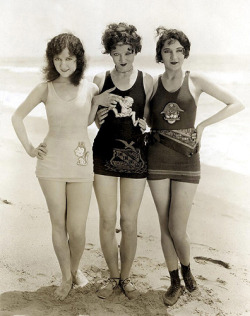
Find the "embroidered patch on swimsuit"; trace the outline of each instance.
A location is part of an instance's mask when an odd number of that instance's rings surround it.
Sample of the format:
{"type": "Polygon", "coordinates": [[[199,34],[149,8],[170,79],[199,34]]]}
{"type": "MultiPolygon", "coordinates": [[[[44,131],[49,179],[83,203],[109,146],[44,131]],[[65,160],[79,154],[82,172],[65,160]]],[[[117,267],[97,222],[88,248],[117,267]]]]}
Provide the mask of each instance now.
{"type": "Polygon", "coordinates": [[[121,108],[121,109],[120,113],[116,107],[110,107],[111,110],[115,113],[115,117],[119,118],[126,117],[131,117],[133,122],[134,127],[135,125],[136,127],[139,122],[139,119],[136,119],[136,112],[132,110],[132,106],[134,102],[134,100],[132,97],[126,96],[120,101],[119,100],[119,104],[121,108]]]}
{"type": "Polygon", "coordinates": [[[165,106],[163,111],[159,114],[162,114],[163,115],[163,119],[167,121],[170,124],[174,124],[175,122],[180,120],[180,112],[184,112],[178,105],[178,104],[170,102],[165,106]]]}
{"type": "Polygon", "coordinates": [[[86,166],[88,162],[88,158],[89,152],[86,151],[86,146],[85,148],[84,142],[78,142],[78,145],[74,151],[76,156],[78,157],[77,161],[77,165],[82,166],[86,166]]]}
{"type": "Polygon", "coordinates": [[[114,148],[113,151],[113,155],[111,159],[111,160],[106,163],[106,167],[110,170],[117,172],[134,173],[144,173],[147,169],[146,163],[142,160],[140,149],[136,148],[133,146],[134,142],[132,141],[129,145],[129,143],[123,140],[118,139],[116,140],[124,144],[124,148],[114,148]]]}

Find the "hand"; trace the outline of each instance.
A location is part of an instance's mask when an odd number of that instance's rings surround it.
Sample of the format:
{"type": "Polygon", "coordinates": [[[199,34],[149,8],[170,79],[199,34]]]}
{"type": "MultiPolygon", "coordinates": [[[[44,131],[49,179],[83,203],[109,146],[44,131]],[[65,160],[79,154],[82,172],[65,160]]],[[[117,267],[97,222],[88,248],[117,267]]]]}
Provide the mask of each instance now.
{"type": "Polygon", "coordinates": [[[36,157],[41,160],[43,160],[47,153],[46,145],[47,147],[46,143],[42,143],[36,148],[32,148],[34,149],[30,152],[30,156],[32,157],[36,157]]]}
{"type": "Polygon", "coordinates": [[[114,88],[109,89],[104,92],[100,94],[95,96],[93,99],[94,99],[94,103],[98,105],[103,105],[101,106],[108,107],[112,106],[114,107],[118,102],[123,100],[124,99],[120,96],[115,94],[110,93],[116,89],[116,87],[112,87],[114,88]]]}
{"type": "Polygon", "coordinates": [[[142,132],[143,133],[144,133],[147,127],[146,121],[144,117],[143,119],[138,119],[138,123],[140,128],[142,132]]]}
{"type": "Polygon", "coordinates": [[[108,115],[108,113],[110,109],[109,107],[104,107],[106,108],[103,108],[97,111],[97,115],[96,113],[98,119],[99,125],[102,125],[105,121],[105,119],[108,115]]]}
{"type": "Polygon", "coordinates": [[[204,127],[201,126],[203,125],[198,125],[196,128],[196,133],[195,131],[194,135],[195,133],[196,143],[198,147],[198,151],[200,149],[201,145],[201,140],[204,128],[204,127]]]}

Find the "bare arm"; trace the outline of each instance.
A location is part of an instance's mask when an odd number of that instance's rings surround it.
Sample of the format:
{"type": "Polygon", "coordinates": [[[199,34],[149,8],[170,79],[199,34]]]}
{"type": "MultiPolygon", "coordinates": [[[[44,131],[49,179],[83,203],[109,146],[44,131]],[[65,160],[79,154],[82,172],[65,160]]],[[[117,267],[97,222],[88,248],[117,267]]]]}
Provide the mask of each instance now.
{"type": "MultiPolygon", "coordinates": [[[[104,92],[100,94],[95,96],[92,101],[92,106],[94,110],[92,110],[98,113],[95,117],[95,122],[97,127],[100,128],[101,124],[103,124],[108,114],[108,112],[112,106],[113,106],[122,99],[120,96],[110,93],[117,88],[114,88],[116,87],[109,89],[104,92]],[[99,104],[105,107],[97,112],[99,104]]],[[[94,78],[93,82],[98,86],[100,92],[102,89],[104,84],[105,78],[105,73],[101,73],[97,75],[94,78]]]]}
{"type": "Polygon", "coordinates": [[[29,139],[23,121],[26,116],[40,103],[43,102],[45,103],[47,96],[47,83],[41,83],[35,87],[27,97],[15,111],[12,116],[12,123],[16,133],[19,139],[27,153],[32,157],[36,156],[41,159],[42,159],[43,154],[46,154],[46,149],[43,143],[37,147],[39,148],[34,148],[29,139]]]}
{"type": "Polygon", "coordinates": [[[203,92],[210,95],[219,101],[223,102],[226,106],[221,110],[207,119],[201,122],[197,127],[197,142],[199,142],[204,128],[208,126],[223,120],[235,114],[244,109],[244,107],[240,100],[236,96],[226,89],[213,83],[213,82],[204,76],[195,74],[190,76],[190,78],[195,89],[195,96],[197,100],[199,96],[203,92]]]}
{"type": "Polygon", "coordinates": [[[96,116],[97,108],[98,110],[98,105],[99,104],[95,103],[95,96],[99,94],[99,89],[97,85],[93,85],[92,98],[91,110],[90,111],[88,121],[88,125],[91,125],[94,121],[96,116]]]}
{"type": "Polygon", "coordinates": [[[151,79],[148,81],[149,87],[149,92],[148,97],[145,108],[144,112],[144,116],[146,120],[148,126],[151,127],[151,117],[149,103],[152,98],[154,95],[157,89],[158,83],[158,77],[153,79],[150,75],[151,79]]]}
{"type": "Polygon", "coordinates": [[[149,102],[151,98],[153,91],[153,80],[152,76],[146,73],[143,73],[143,80],[144,88],[146,96],[144,112],[144,119],[139,119],[139,125],[142,131],[145,131],[147,126],[146,127],[146,122],[149,126],[149,102]]]}

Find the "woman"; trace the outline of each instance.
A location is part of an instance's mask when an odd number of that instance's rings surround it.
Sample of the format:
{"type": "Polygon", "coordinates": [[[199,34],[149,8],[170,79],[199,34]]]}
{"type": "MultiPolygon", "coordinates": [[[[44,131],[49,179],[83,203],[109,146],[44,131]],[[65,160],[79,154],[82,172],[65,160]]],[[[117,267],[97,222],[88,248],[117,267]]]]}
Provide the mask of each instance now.
{"type": "Polygon", "coordinates": [[[110,71],[96,75],[94,80],[103,94],[94,98],[94,107],[99,105],[107,106],[111,103],[110,107],[99,110],[98,116],[102,124],[93,144],[94,170],[95,175],[94,188],[98,203],[100,216],[100,238],[102,250],[111,276],[99,290],[97,295],[101,298],[106,298],[111,295],[116,287],[120,284],[126,296],[130,299],[136,298],[139,294],[130,278],[130,272],[136,251],[137,239],[137,221],[138,213],[144,191],[147,173],[146,154],[143,131],[147,125],[143,119],[145,106],[152,93],[153,82],[151,76],[135,69],[133,65],[136,54],[141,51],[141,37],[137,34],[135,26],[122,23],[108,25],[101,39],[105,49],[105,53],[110,55],[114,63],[114,68],[110,71]],[[115,230],[117,215],[117,189],[119,178],[120,202],[120,215],[121,235],[120,252],[121,266],[119,270],[118,262],[118,247],[115,234],[115,230]]]}
{"type": "Polygon", "coordinates": [[[146,114],[151,130],[151,139],[148,150],[148,181],[157,210],[160,222],[162,247],[171,280],[171,284],[164,296],[164,302],[168,305],[174,305],[183,291],[178,272],[178,261],[180,261],[183,279],[187,290],[191,293],[198,288],[190,269],[190,247],[189,240],[186,230],[192,204],[200,177],[200,165],[199,150],[202,134],[205,127],[220,121],[242,110],[243,106],[233,94],[218,86],[201,74],[184,72],[182,66],[185,59],[189,56],[190,42],[184,33],[175,29],[166,29],[160,26],[157,30],[158,39],[156,47],[156,61],[164,64],[165,71],[158,79],[154,86],[153,96],[146,114]],[[202,122],[195,128],[196,111],[199,97],[204,92],[226,104],[222,110],[202,122]]]}
{"type": "MultiPolygon", "coordinates": [[[[52,241],[62,274],[62,282],[55,292],[56,299],[62,300],[66,298],[73,284],[82,285],[86,284],[87,280],[78,268],[85,245],[85,229],[92,189],[93,177],[93,169],[92,150],[87,131],[88,124],[92,123],[90,118],[91,102],[93,96],[99,92],[96,85],[85,80],[81,80],[86,66],[85,51],[79,39],[72,34],[64,33],[53,38],[47,45],[46,54],[47,66],[44,70],[47,81],[36,86],[26,99],[18,108],[13,115],[12,120],[16,133],[27,153],[32,157],[37,157],[36,174],[47,202],[52,226],[52,241]],[[46,107],[49,130],[44,142],[36,148],[32,145],[27,135],[23,120],[41,101],[46,107]]],[[[92,118],[96,113],[91,113],[92,118]]]]}

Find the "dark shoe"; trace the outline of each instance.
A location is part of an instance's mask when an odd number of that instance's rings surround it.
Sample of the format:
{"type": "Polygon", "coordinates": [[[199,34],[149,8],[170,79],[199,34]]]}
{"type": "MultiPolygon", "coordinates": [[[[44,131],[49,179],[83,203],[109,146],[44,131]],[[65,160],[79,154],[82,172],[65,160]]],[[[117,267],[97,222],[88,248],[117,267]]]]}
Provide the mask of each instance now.
{"type": "Polygon", "coordinates": [[[190,265],[186,266],[185,266],[181,264],[181,270],[183,278],[186,288],[189,292],[192,292],[198,289],[197,283],[196,282],[192,274],[190,269],[190,265]]]}
{"type": "Polygon", "coordinates": [[[97,296],[100,298],[105,299],[113,294],[114,291],[119,285],[120,278],[110,278],[98,289],[97,294],[97,296]]]}
{"type": "Polygon", "coordinates": [[[123,280],[120,280],[120,285],[124,293],[130,300],[135,299],[139,297],[140,293],[136,288],[134,284],[133,284],[129,278],[127,278],[123,280]]]}
{"type": "Polygon", "coordinates": [[[183,286],[179,285],[171,285],[168,289],[166,293],[164,294],[163,299],[165,305],[171,306],[175,304],[179,298],[183,293],[183,286]]]}
{"type": "Polygon", "coordinates": [[[163,297],[164,304],[169,305],[171,306],[175,304],[183,292],[183,288],[180,281],[178,269],[169,272],[170,275],[171,285],[166,292],[163,297]]]}

